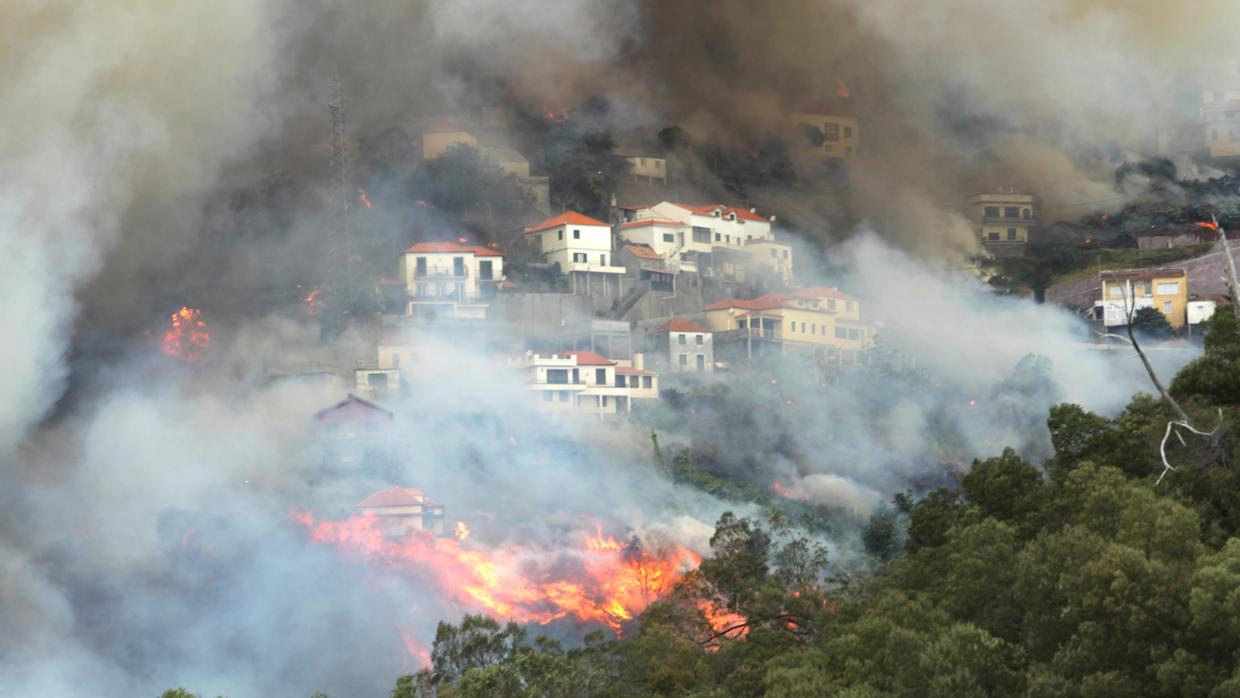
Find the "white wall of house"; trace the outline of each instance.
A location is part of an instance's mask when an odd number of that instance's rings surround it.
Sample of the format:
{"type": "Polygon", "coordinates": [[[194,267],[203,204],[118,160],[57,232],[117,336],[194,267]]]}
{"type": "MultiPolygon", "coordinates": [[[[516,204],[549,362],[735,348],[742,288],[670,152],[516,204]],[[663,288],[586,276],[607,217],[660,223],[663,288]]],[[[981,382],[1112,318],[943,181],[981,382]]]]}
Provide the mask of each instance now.
{"type": "Polygon", "coordinates": [[[620,226],[619,234],[622,238],[631,242],[649,245],[656,252],[665,257],[670,254],[678,253],[689,236],[689,226],[685,224],[665,222],[656,222],[652,219],[648,219],[639,225],[620,226]]]}
{"type": "Polygon", "coordinates": [[[567,273],[571,271],[590,271],[608,273],[624,273],[624,268],[614,265],[612,243],[612,232],[610,226],[601,226],[566,224],[534,233],[539,239],[540,251],[547,263],[559,263],[562,272],[567,273]]]}
{"type": "Polygon", "coordinates": [[[714,246],[741,248],[749,241],[773,239],[770,221],[746,219],[732,212],[723,211],[718,215],[697,213],[676,203],[665,201],[637,212],[637,218],[662,218],[687,224],[691,229],[686,237],[685,250],[709,253],[714,246]]]}
{"type": "Polygon", "coordinates": [[[666,181],[667,177],[667,162],[664,158],[641,156],[625,156],[630,165],[630,174],[639,178],[656,179],[666,181]]]}
{"type": "Polygon", "coordinates": [[[714,365],[713,344],[713,333],[707,332],[690,332],[668,331],[669,366],[672,372],[713,372],[714,365]]]}
{"type": "Polygon", "coordinates": [[[501,280],[503,273],[503,258],[499,255],[482,257],[466,252],[448,252],[444,253],[404,253],[400,259],[400,276],[406,285],[408,293],[413,298],[431,300],[452,300],[462,302],[478,301],[482,282],[501,280]]]}

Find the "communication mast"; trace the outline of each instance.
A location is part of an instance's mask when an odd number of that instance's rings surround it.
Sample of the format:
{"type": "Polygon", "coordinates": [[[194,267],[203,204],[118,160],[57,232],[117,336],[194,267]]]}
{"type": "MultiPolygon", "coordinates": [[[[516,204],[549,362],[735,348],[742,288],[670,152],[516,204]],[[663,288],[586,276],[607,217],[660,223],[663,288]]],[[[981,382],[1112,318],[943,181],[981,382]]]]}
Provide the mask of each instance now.
{"type": "Polygon", "coordinates": [[[352,312],[356,302],[354,278],[354,255],[351,224],[353,197],[349,160],[345,140],[345,115],[341,81],[338,75],[332,79],[332,98],[328,106],[331,124],[330,140],[331,176],[329,187],[330,196],[329,217],[329,256],[331,268],[331,283],[338,289],[347,312],[352,312]]]}

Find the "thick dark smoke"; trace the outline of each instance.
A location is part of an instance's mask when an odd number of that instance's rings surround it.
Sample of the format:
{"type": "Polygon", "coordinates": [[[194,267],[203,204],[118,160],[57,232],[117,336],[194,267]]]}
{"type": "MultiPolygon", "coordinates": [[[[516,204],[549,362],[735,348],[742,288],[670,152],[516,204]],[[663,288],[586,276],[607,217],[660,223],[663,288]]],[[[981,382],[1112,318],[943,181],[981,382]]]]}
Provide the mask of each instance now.
{"type": "MultiPolygon", "coordinates": [[[[28,696],[155,694],[172,684],[234,695],[379,692],[396,674],[416,668],[401,648],[401,630],[425,639],[436,621],[462,612],[415,585],[372,575],[328,550],[311,547],[288,513],[295,507],[334,517],[378,486],[417,485],[445,501],[453,518],[493,522],[490,535],[553,544],[589,518],[643,536],[657,530],[701,551],[715,516],[730,504],[674,488],[653,467],[647,431],[532,417],[523,386],[479,343],[429,342],[413,395],[399,404],[401,465],[390,477],[325,477],[307,434],[307,415],[334,399],[313,386],[265,381],[263,364],[321,360],[345,366],[368,353],[366,338],[353,329],[323,341],[318,325],[249,289],[292,289],[324,278],[329,83],[338,76],[347,96],[350,142],[398,125],[413,135],[433,121],[498,101],[519,110],[606,97],[618,126],[651,129],[677,124],[698,140],[750,145],[784,132],[783,116],[798,103],[832,96],[840,79],[851,87],[868,155],[853,171],[851,213],[874,229],[821,259],[847,271],[825,277],[864,296],[890,339],[931,378],[910,393],[881,393],[862,381],[825,395],[802,382],[737,401],[731,411],[760,415],[745,449],[790,437],[767,474],[858,519],[944,458],[986,455],[1014,440],[1039,444],[996,411],[980,420],[967,405],[974,395],[1005,404],[1011,374],[1029,351],[1051,357],[1053,377],[1021,419],[1056,397],[1114,411],[1141,382],[1136,368],[1080,354],[1070,317],[1017,300],[992,298],[945,267],[975,244],[958,211],[962,183],[978,175],[999,175],[1063,208],[1114,197],[1109,167],[1153,149],[1153,127],[1187,118],[1168,94],[1206,65],[1240,10],[1231,2],[956,2],[915,7],[903,2],[692,2],[440,0],[364,3],[225,1],[207,4],[10,3],[0,8],[0,279],[0,629],[0,692],[28,696]],[[186,366],[158,354],[162,319],[182,303],[203,307],[216,343],[198,364],[186,366]],[[945,430],[955,435],[950,451],[925,458],[924,440],[945,430]],[[266,220],[254,196],[282,200],[283,218],[266,220]],[[859,420],[864,401],[882,423],[859,420]]],[[[708,432],[671,428],[668,446],[710,443],[708,432]]],[[[817,239],[849,234],[824,224],[802,232],[817,239]]],[[[847,560],[850,532],[833,542],[847,560]]],[[[781,200],[810,209],[800,191],[781,200]]],[[[393,239],[412,234],[397,220],[393,239]]]]}

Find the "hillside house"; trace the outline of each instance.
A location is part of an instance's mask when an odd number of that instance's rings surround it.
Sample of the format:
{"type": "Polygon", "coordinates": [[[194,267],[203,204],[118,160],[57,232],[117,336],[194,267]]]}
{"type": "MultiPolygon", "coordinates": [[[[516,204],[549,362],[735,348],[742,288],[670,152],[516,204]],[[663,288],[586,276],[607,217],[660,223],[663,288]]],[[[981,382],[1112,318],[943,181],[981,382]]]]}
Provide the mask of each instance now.
{"type": "Polygon", "coordinates": [[[625,268],[614,263],[611,227],[607,223],[570,211],[525,229],[526,236],[536,247],[547,263],[559,265],[560,271],[569,276],[572,293],[581,295],[619,296],[625,268]]]}
{"type": "Polygon", "coordinates": [[[1033,195],[1017,191],[1013,186],[994,186],[970,195],[966,201],[966,215],[971,220],[984,248],[996,256],[1024,256],[1030,238],[1030,231],[1038,225],[1038,203],[1033,195]]]}
{"type": "Polygon", "coordinates": [[[360,466],[368,453],[383,451],[389,447],[393,429],[394,417],[393,413],[370,401],[351,393],[345,399],[312,415],[313,429],[317,439],[325,454],[325,462],[331,465],[351,468],[360,466]]]}
{"type": "Polygon", "coordinates": [[[705,307],[706,327],[715,333],[716,351],[722,351],[725,344],[730,357],[751,359],[765,353],[804,353],[821,362],[838,365],[853,365],[863,362],[865,354],[872,345],[875,331],[874,325],[862,319],[860,299],[833,288],[812,287],[786,293],[771,293],[752,299],[727,299],[705,307]]]}
{"type": "Polygon", "coordinates": [[[686,319],[675,318],[658,326],[653,333],[654,344],[658,361],[656,368],[662,368],[662,361],[667,360],[667,371],[677,373],[714,373],[714,337],[710,330],[686,319]]]}
{"type": "Polygon", "coordinates": [[[372,516],[383,535],[390,538],[403,538],[415,531],[426,531],[435,535],[442,535],[444,531],[444,506],[424,496],[423,491],[413,488],[396,487],[374,493],[355,506],[363,515],[372,516]]]}
{"type": "Polygon", "coordinates": [[[860,121],[845,100],[835,101],[803,106],[789,116],[789,120],[795,127],[816,129],[823,137],[818,150],[825,157],[840,160],[850,160],[856,158],[861,151],[860,121]]]}
{"type": "Polygon", "coordinates": [[[673,256],[681,261],[683,271],[697,271],[705,276],[738,283],[768,278],[781,285],[791,284],[793,259],[791,246],[777,241],[772,230],[773,218],[764,218],[753,210],[714,204],[700,206],[665,201],[648,207],[631,209],[620,208],[621,218],[628,219],[619,224],[618,233],[629,241],[648,245],[667,258],[673,256]]]}
{"type": "Polygon", "coordinates": [[[635,355],[634,361],[622,363],[588,351],[567,351],[556,354],[544,355],[529,353],[520,363],[520,368],[525,372],[529,386],[536,395],[538,409],[549,412],[567,412],[596,415],[614,415],[631,412],[634,400],[658,399],[658,373],[644,369],[641,354],[635,355]]]}
{"type": "Polygon", "coordinates": [[[625,268],[628,276],[640,282],[649,282],[651,290],[670,292],[675,291],[675,282],[676,272],[663,257],[648,245],[627,242],[622,244],[616,253],[616,262],[625,268]]]}
{"type": "Polygon", "coordinates": [[[1175,329],[1183,328],[1187,321],[1187,309],[1189,296],[1187,275],[1184,269],[1163,269],[1159,270],[1134,270],[1101,272],[1099,279],[1099,297],[1094,303],[1094,319],[1099,320],[1108,328],[1127,325],[1129,314],[1146,307],[1152,307],[1160,311],[1175,329]]]}
{"type": "Polygon", "coordinates": [[[422,156],[424,160],[431,160],[439,157],[455,145],[465,145],[477,149],[479,145],[477,138],[462,126],[452,122],[441,122],[430,127],[422,132],[422,156]]]}
{"type": "Polygon", "coordinates": [[[668,163],[666,158],[640,154],[627,154],[619,153],[629,164],[629,174],[637,181],[643,180],[649,183],[659,182],[666,183],[668,179],[668,163]]]}
{"type": "Polygon", "coordinates": [[[452,242],[424,242],[415,244],[403,252],[399,261],[399,280],[405,287],[405,314],[468,319],[486,319],[487,308],[503,278],[503,253],[491,248],[452,242]]]}

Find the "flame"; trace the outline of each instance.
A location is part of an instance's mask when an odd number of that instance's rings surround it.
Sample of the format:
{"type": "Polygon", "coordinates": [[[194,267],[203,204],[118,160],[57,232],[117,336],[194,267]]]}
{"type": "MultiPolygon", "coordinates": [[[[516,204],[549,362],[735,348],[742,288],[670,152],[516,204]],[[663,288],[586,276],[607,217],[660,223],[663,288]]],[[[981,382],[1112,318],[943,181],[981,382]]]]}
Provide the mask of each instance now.
{"type": "Polygon", "coordinates": [[[709,625],[713,634],[719,634],[703,647],[708,651],[717,651],[723,639],[732,639],[741,637],[748,634],[747,619],[744,615],[720,608],[711,601],[703,599],[698,602],[697,607],[709,625]]]}
{"type": "Polygon", "coordinates": [[[183,306],[170,316],[170,327],[164,333],[161,340],[161,349],[164,354],[188,362],[194,362],[210,344],[211,340],[207,323],[201,319],[199,309],[183,306]]]}
{"type": "Polygon", "coordinates": [[[839,78],[835,78],[836,88],[836,97],[846,99],[850,97],[850,91],[847,85],[839,78]]]}
{"type": "Polygon", "coordinates": [[[587,549],[592,551],[619,550],[623,547],[612,536],[604,537],[601,528],[601,523],[596,520],[595,525],[596,532],[595,536],[587,538],[586,543],[587,549]]]}
{"type": "Polygon", "coordinates": [[[421,668],[428,668],[432,666],[431,655],[424,645],[415,641],[407,631],[401,630],[401,637],[406,652],[410,658],[417,662],[421,668]]]}
{"type": "Polygon", "coordinates": [[[372,203],[367,194],[364,188],[359,187],[357,190],[359,198],[359,202],[367,208],[369,209],[373,207],[372,203]]]}
{"type": "Polygon", "coordinates": [[[544,105],[543,110],[544,116],[550,121],[557,123],[565,123],[570,117],[570,113],[568,109],[564,107],[559,107],[558,111],[544,105]]]}
{"type": "Polygon", "coordinates": [[[414,531],[404,538],[386,538],[370,514],[337,521],[317,521],[308,514],[292,512],[293,518],[307,529],[311,542],[335,546],[346,553],[358,555],[368,564],[430,583],[455,602],[507,620],[545,624],[564,617],[605,625],[619,633],[622,623],[629,620],[655,600],[669,592],[681,576],[698,565],[702,559],[693,552],[673,544],[658,552],[647,551],[635,543],[622,547],[609,537],[587,538],[586,547],[550,550],[513,546],[489,548],[451,538],[437,538],[424,531],[414,531]]]}
{"type": "Polygon", "coordinates": [[[1216,223],[1204,221],[1197,221],[1195,226],[1218,232],[1218,226],[1216,223]]]}
{"type": "Polygon", "coordinates": [[[467,539],[470,535],[470,531],[467,525],[462,521],[458,521],[455,526],[455,534],[456,539],[462,541],[467,539]]]}
{"type": "Polygon", "coordinates": [[[461,244],[466,244],[469,242],[469,238],[466,236],[459,236],[458,239],[458,243],[461,244]]]}

